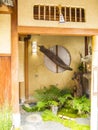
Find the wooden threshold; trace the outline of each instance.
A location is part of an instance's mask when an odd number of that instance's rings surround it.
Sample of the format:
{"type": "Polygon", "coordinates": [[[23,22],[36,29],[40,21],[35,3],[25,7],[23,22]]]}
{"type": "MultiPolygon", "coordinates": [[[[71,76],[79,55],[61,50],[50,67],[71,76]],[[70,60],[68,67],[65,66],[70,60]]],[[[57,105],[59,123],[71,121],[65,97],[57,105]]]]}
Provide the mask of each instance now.
{"type": "Polygon", "coordinates": [[[59,35],[74,36],[89,36],[98,35],[98,29],[88,29],[74,28],[64,28],[50,27],[39,27],[25,26],[18,26],[18,34],[34,34],[49,35],[59,35]]]}

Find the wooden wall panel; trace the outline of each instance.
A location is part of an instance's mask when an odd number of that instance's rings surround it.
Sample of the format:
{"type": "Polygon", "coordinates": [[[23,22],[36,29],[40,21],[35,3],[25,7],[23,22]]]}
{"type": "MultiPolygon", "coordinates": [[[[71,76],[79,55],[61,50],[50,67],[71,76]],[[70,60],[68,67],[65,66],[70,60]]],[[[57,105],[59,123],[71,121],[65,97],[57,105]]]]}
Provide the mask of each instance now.
{"type": "Polygon", "coordinates": [[[10,101],[11,97],[11,61],[10,57],[5,56],[7,57],[1,56],[0,57],[0,104],[7,100],[10,101]]]}

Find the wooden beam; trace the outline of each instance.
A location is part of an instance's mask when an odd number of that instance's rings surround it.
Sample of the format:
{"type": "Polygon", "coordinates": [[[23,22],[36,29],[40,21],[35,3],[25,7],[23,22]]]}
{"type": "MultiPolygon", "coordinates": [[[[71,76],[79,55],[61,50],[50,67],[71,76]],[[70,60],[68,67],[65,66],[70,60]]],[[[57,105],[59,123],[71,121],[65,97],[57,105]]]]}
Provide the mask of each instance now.
{"type": "Polygon", "coordinates": [[[3,56],[5,57],[6,56],[11,56],[11,54],[2,54],[4,53],[0,54],[0,56],[4,57],[3,56]]]}
{"type": "Polygon", "coordinates": [[[0,7],[0,14],[11,14],[13,10],[13,8],[12,7],[8,7],[4,5],[3,5],[1,6],[0,7]]]}
{"type": "Polygon", "coordinates": [[[23,35],[28,34],[34,34],[49,35],[59,35],[74,36],[89,36],[98,35],[98,29],[89,29],[75,28],[64,28],[50,27],[40,27],[26,26],[18,26],[18,33],[21,34],[25,34],[23,35]]]}

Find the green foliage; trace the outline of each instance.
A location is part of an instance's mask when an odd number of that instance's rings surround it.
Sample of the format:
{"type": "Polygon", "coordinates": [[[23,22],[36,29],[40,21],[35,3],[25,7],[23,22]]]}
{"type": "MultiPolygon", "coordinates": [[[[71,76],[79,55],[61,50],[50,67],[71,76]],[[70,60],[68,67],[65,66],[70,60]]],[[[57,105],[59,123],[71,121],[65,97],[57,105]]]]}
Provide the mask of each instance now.
{"type": "Polygon", "coordinates": [[[73,101],[73,109],[77,110],[79,115],[82,114],[86,113],[90,113],[90,99],[89,99],[85,96],[80,97],[82,98],[74,98],[73,101]]]}
{"type": "Polygon", "coordinates": [[[63,96],[58,97],[59,102],[61,106],[65,104],[68,105],[69,101],[73,99],[72,95],[70,93],[66,94],[68,93],[64,94],[63,96]]]}
{"type": "Polygon", "coordinates": [[[38,109],[36,105],[31,107],[32,106],[27,105],[29,104],[26,104],[22,105],[22,107],[25,111],[30,112],[38,111],[38,109]]]}
{"type": "Polygon", "coordinates": [[[80,115],[87,116],[90,112],[90,98],[89,100],[86,96],[78,97],[73,97],[70,90],[68,92],[68,89],[64,89],[64,91],[58,88],[54,85],[50,85],[50,86],[46,88],[45,86],[43,89],[40,89],[36,90],[34,95],[38,100],[37,105],[35,106],[29,107],[31,106],[23,106],[23,109],[29,112],[34,111],[42,111],[46,109],[50,109],[52,105],[57,106],[58,106],[59,110],[60,111],[63,107],[66,111],[65,112],[65,114],[69,114],[69,115],[73,113],[73,114],[77,114],[80,118],[82,116],[80,115]]]}
{"type": "Polygon", "coordinates": [[[58,106],[58,102],[53,100],[51,102],[50,100],[47,102],[49,106],[53,106],[51,105],[55,106],[58,106]]]}
{"type": "Polygon", "coordinates": [[[36,106],[39,112],[40,111],[45,110],[46,106],[47,108],[47,103],[43,101],[39,101],[38,103],[37,101],[37,106],[36,106]]]}
{"type": "Polygon", "coordinates": [[[54,115],[51,111],[47,110],[43,112],[42,117],[44,121],[54,121],[58,122],[62,124],[66,127],[72,128],[70,129],[73,130],[90,130],[90,126],[86,125],[77,124],[77,122],[75,121],[69,120],[65,119],[67,120],[62,119],[56,115],[54,115]]]}
{"type": "Polygon", "coordinates": [[[57,100],[58,98],[59,95],[60,97],[60,89],[58,88],[54,85],[50,85],[49,87],[45,87],[41,89],[36,90],[33,96],[39,100],[37,101],[46,101],[44,102],[51,100],[57,100]]]}
{"type": "Polygon", "coordinates": [[[10,130],[12,125],[12,114],[11,107],[7,104],[5,104],[1,106],[0,109],[0,130],[10,130]]]}
{"type": "Polygon", "coordinates": [[[77,115],[77,111],[73,110],[75,109],[69,108],[63,108],[59,110],[58,114],[72,118],[80,117],[77,115]]]}

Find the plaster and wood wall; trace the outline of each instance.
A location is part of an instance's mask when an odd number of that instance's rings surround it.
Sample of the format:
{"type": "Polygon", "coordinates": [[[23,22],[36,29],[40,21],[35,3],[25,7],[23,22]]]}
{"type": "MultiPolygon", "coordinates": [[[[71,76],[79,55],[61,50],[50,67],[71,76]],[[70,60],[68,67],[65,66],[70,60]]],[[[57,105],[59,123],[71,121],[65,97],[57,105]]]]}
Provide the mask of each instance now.
{"type": "MultiPolygon", "coordinates": [[[[39,1],[31,0],[26,0],[24,3],[24,0],[20,0],[15,0],[15,7],[13,8],[13,12],[9,17],[9,11],[6,15],[4,11],[3,16],[2,18],[2,12],[0,9],[0,28],[3,27],[0,31],[0,66],[1,64],[1,63],[5,65],[7,63],[8,66],[5,66],[0,67],[0,74],[2,73],[2,75],[3,76],[0,76],[0,82],[3,82],[2,83],[0,87],[1,90],[1,87],[4,93],[4,88],[7,88],[2,86],[6,85],[5,86],[9,84],[8,89],[12,88],[11,89],[11,93],[13,105],[14,114],[15,113],[19,112],[19,92],[18,85],[19,87],[18,76],[18,33],[21,34],[32,34],[33,31],[33,34],[58,34],[67,35],[88,36],[98,35],[98,20],[97,13],[98,15],[98,10],[97,5],[98,7],[98,1],[94,0],[85,1],[83,0],[82,1],[78,0],[71,0],[63,1],[65,0],[60,1],[58,0],[54,1],[38,0],[39,1]],[[81,7],[85,8],[86,18],[86,22],[84,23],[75,23],[71,22],[62,24],[57,23],[59,22],[49,21],[51,22],[43,21],[37,21],[33,19],[33,5],[37,4],[41,4],[43,5],[44,3],[48,5],[57,5],[62,4],[60,5],[66,6],[81,7]],[[6,77],[4,76],[6,73],[8,74],[7,76],[9,77],[9,81],[11,80],[11,84],[10,86],[10,82],[8,82],[8,78],[6,78],[7,80],[4,82],[1,80],[6,77]],[[1,73],[3,72],[3,71],[6,67],[9,71],[8,72],[1,73]],[[17,1],[18,1],[18,10],[17,9],[17,1]],[[2,45],[4,45],[8,48],[6,48],[2,45]],[[7,26],[7,31],[5,28],[7,26]],[[46,29],[42,27],[47,27],[46,29]],[[17,10],[18,12],[18,16],[17,14],[17,10]],[[10,75],[11,73],[11,77],[10,79],[10,75]],[[11,16],[13,17],[10,18],[10,16],[11,16]],[[12,23],[10,23],[11,20],[12,23]],[[11,42],[10,39],[10,37],[11,38],[11,42]],[[17,23],[18,20],[18,25],[17,23]],[[37,26],[38,28],[35,27],[37,26]],[[7,55],[7,60],[6,58],[7,55]],[[5,24],[6,22],[6,26],[5,24]],[[11,29],[10,27],[11,25],[11,29]],[[11,33],[11,37],[10,36],[11,33]],[[8,36],[9,34],[9,38],[8,36]],[[6,39],[5,37],[6,35],[6,39]],[[3,57],[3,61],[2,59],[3,57]]],[[[97,79],[95,83],[93,78],[92,81],[92,107],[91,124],[91,130],[93,130],[93,123],[95,127],[94,129],[97,130],[98,127],[96,123],[98,122],[97,110],[98,106],[97,105],[96,107],[96,111],[94,111],[94,107],[93,104],[97,104],[98,105],[97,102],[98,100],[95,100],[93,96],[98,97],[98,91],[97,91],[95,96],[93,92],[94,83],[96,87],[96,85],[97,79]],[[96,117],[96,122],[92,122],[95,120],[96,117]]],[[[95,45],[97,45],[98,41],[97,42],[96,40],[95,45]]],[[[35,77],[37,78],[35,74],[35,77]]]]}
{"type": "MultiPolygon", "coordinates": [[[[28,62],[28,69],[27,67],[28,73],[28,81],[29,97],[33,95],[34,91],[37,89],[43,88],[45,86],[47,87],[52,84],[52,85],[56,85],[60,88],[64,88],[62,87],[69,88],[73,88],[75,84],[76,83],[72,80],[73,74],[73,73],[79,71],[78,68],[81,62],[80,56],[80,52],[84,58],[85,54],[85,37],[83,36],[78,37],[76,36],[52,36],[46,35],[48,36],[42,35],[32,35],[31,39],[29,40],[28,47],[28,58],[27,56],[28,62]],[[71,62],[70,66],[73,70],[71,71],[67,70],[63,72],[59,73],[56,73],[51,71],[46,67],[44,58],[45,56],[39,49],[39,48],[37,45],[37,54],[32,54],[32,42],[35,41],[36,41],[38,46],[39,45],[43,45],[48,49],[56,45],[59,45],[65,48],[70,52],[71,58],[71,62]]],[[[24,61],[24,47],[25,43],[23,41],[19,41],[18,45],[19,49],[19,73],[20,91],[20,98],[23,99],[25,98],[25,88],[24,83],[25,85],[24,66],[25,68],[24,61]]],[[[91,37],[89,37],[88,40],[88,46],[91,46],[91,37]]]]}
{"type": "Polygon", "coordinates": [[[53,0],[55,1],[47,0],[49,1],[43,0],[36,0],[38,1],[34,0],[25,0],[25,3],[24,0],[18,0],[18,25],[21,26],[32,26],[47,27],[51,27],[68,28],[98,28],[98,22],[97,24],[98,18],[97,16],[96,18],[96,14],[98,14],[98,1],[96,0],[89,0],[89,2],[84,0],[80,1],[82,0],[60,0],[62,1],[58,0],[53,0]],[[57,21],[50,21],[38,20],[34,20],[33,15],[33,6],[36,5],[44,5],[57,6],[61,5],[62,6],[75,7],[84,8],[85,10],[86,22],[66,22],[62,24],[58,24],[60,23],[57,21]]]}
{"type": "Polygon", "coordinates": [[[37,55],[32,54],[31,47],[31,42],[29,44],[29,48],[28,46],[29,52],[29,59],[28,57],[29,63],[28,69],[29,71],[29,91],[30,95],[33,94],[34,90],[41,88],[45,87],[43,86],[48,86],[52,84],[55,85],[56,85],[61,88],[66,87],[73,87],[74,83],[72,79],[73,73],[75,71],[77,71],[77,69],[80,63],[80,54],[78,53],[82,53],[84,56],[85,48],[84,37],[77,37],[55,36],[39,36],[33,35],[31,41],[36,41],[37,41],[39,45],[43,45],[48,49],[56,45],[59,45],[64,47],[70,52],[71,58],[71,63],[70,67],[74,70],[73,71],[69,71],[67,70],[63,72],[59,73],[55,73],[49,70],[45,65],[44,56],[45,56],[42,52],[38,50],[37,55]]]}
{"type": "Polygon", "coordinates": [[[10,14],[0,14],[0,104],[4,103],[5,100],[6,102],[11,100],[11,56],[10,58],[11,54],[11,18],[10,14]]]}

